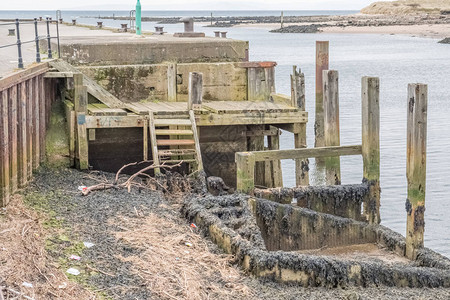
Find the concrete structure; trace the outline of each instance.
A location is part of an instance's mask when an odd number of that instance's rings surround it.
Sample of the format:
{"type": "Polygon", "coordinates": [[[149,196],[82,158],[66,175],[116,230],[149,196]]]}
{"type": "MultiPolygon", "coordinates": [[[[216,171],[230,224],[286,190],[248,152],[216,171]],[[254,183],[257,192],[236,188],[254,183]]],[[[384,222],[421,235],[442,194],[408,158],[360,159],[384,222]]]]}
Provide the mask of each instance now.
{"type": "MultiPolygon", "coordinates": [[[[246,52],[249,47],[248,42],[227,39],[201,38],[177,38],[167,35],[159,35],[147,36],[144,38],[136,38],[130,35],[118,35],[112,40],[108,34],[107,36],[80,37],[63,37],[60,39],[61,57],[65,60],[74,65],[122,65],[145,64],[156,64],[166,62],[186,63],[209,62],[239,62],[246,60],[246,52]]],[[[45,43],[41,43],[42,50],[46,49],[45,43]]]]}

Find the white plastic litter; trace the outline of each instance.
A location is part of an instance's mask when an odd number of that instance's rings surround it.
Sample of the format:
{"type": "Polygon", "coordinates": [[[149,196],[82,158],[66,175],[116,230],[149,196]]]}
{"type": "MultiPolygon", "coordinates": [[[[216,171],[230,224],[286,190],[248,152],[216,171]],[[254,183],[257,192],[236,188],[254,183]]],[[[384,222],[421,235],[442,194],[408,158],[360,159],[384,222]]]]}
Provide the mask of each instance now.
{"type": "Polygon", "coordinates": [[[59,289],[63,289],[67,287],[67,283],[65,282],[62,283],[62,284],[58,286],[59,289]]]}
{"type": "Polygon", "coordinates": [[[22,286],[30,288],[34,287],[33,286],[33,284],[32,283],[24,282],[23,281],[22,286]]]}
{"type": "Polygon", "coordinates": [[[74,268],[69,268],[66,272],[69,274],[74,275],[76,276],[80,274],[80,271],[74,268]]]}
{"type": "Polygon", "coordinates": [[[194,245],[192,243],[188,242],[186,242],[185,245],[189,247],[192,247],[194,245]]]}
{"type": "Polygon", "coordinates": [[[82,258],[76,255],[72,255],[71,254],[70,259],[74,260],[78,260],[77,261],[81,259],[82,258]]]}
{"type": "Polygon", "coordinates": [[[84,186],[78,186],[78,190],[81,191],[82,191],[88,187],[84,186]]]}
{"type": "Polygon", "coordinates": [[[90,248],[94,246],[96,244],[89,242],[83,242],[83,243],[85,247],[90,248]]]}

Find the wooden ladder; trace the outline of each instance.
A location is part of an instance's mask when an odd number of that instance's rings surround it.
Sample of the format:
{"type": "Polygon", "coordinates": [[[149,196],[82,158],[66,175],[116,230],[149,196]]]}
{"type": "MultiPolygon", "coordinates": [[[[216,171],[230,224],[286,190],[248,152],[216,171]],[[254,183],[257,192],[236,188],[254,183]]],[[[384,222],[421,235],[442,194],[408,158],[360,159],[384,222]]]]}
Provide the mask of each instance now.
{"type": "MultiPolygon", "coordinates": [[[[189,110],[189,119],[185,118],[167,119],[155,119],[153,112],[149,111],[149,129],[150,133],[153,159],[155,165],[161,165],[162,163],[171,164],[175,164],[182,161],[190,164],[195,164],[197,171],[203,170],[203,166],[197,128],[193,110],[189,110]],[[171,128],[176,127],[176,129],[171,128]]],[[[155,174],[160,173],[160,168],[155,168],[155,174]]]]}

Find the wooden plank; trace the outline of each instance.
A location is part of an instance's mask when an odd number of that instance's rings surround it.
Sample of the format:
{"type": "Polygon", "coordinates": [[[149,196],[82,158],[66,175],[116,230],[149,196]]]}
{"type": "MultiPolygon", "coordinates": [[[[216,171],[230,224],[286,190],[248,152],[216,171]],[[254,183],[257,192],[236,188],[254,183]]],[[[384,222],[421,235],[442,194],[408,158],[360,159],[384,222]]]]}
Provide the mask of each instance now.
{"type": "Polygon", "coordinates": [[[78,74],[74,74],[74,110],[77,112],[81,112],[85,114],[87,113],[88,98],[87,93],[87,88],[84,84],[84,76],[80,73],[76,73],[78,74]]]}
{"type": "Polygon", "coordinates": [[[86,116],[86,124],[87,128],[124,128],[139,127],[143,127],[145,118],[140,115],[129,115],[127,116],[86,116]]]}
{"type": "Polygon", "coordinates": [[[19,71],[7,76],[0,79],[0,91],[7,89],[17,84],[35,77],[36,76],[43,73],[47,72],[49,68],[47,62],[46,62],[35,65],[33,65],[26,69],[21,71],[19,71]]]}
{"type": "Polygon", "coordinates": [[[73,77],[74,72],[46,72],[44,76],[44,78],[69,78],[73,77]]]}
{"type": "Polygon", "coordinates": [[[379,135],[380,127],[380,116],[379,99],[380,83],[379,78],[371,77],[362,77],[362,151],[363,163],[363,178],[369,185],[369,195],[364,204],[364,213],[367,221],[371,224],[380,224],[380,149],[380,139],[379,135]]]}
{"type": "Polygon", "coordinates": [[[147,119],[144,120],[143,133],[143,161],[147,161],[148,159],[148,142],[149,144],[148,138],[148,134],[149,120],[147,119]]]}
{"type": "MultiPolygon", "coordinates": [[[[211,101],[203,103],[203,107],[214,113],[246,113],[250,112],[259,113],[273,113],[277,112],[281,113],[288,112],[298,112],[298,108],[296,108],[281,102],[274,103],[266,101],[211,101]]],[[[275,93],[271,95],[277,97],[275,93]]]]}
{"type": "MultiPolygon", "coordinates": [[[[83,75],[83,81],[87,88],[87,92],[100,101],[110,107],[115,108],[120,108],[125,106],[125,103],[121,101],[102,87],[93,80],[87,76],[83,75]]],[[[77,69],[69,64],[61,60],[56,60],[58,61],[53,61],[48,63],[53,67],[61,72],[67,72],[80,73],[77,69]]]]}
{"type": "MultiPolygon", "coordinates": [[[[153,161],[153,163],[157,166],[160,164],[158,152],[158,146],[155,131],[155,121],[154,116],[152,112],[149,112],[149,127],[151,142],[153,161]]],[[[154,169],[155,175],[160,173],[160,168],[156,168],[154,169]]]]}
{"type": "Polygon", "coordinates": [[[18,158],[19,156],[18,165],[18,183],[21,188],[25,187],[28,182],[28,173],[27,138],[27,97],[28,97],[27,93],[28,91],[26,82],[22,82],[19,86],[18,105],[18,158]]]}
{"type": "Polygon", "coordinates": [[[184,119],[155,119],[154,122],[155,126],[167,126],[171,125],[184,126],[191,126],[191,124],[190,120],[184,119]]]}
{"type": "Polygon", "coordinates": [[[1,205],[3,206],[7,205],[9,201],[10,191],[10,171],[9,138],[9,127],[8,104],[8,90],[1,91],[0,106],[0,171],[0,195],[1,205]]]}
{"type": "Polygon", "coordinates": [[[197,164],[197,170],[199,171],[203,170],[203,164],[200,145],[199,139],[196,122],[194,112],[191,110],[189,113],[191,125],[192,126],[193,136],[195,143],[196,154],[197,164]]]}
{"type": "Polygon", "coordinates": [[[273,93],[270,95],[271,101],[272,101],[277,104],[280,104],[295,108],[292,105],[291,97],[288,96],[283,94],[273,93]]]}
{"type": "Polygon", "coordinates": [[[32,135],[33,143],[33,157],[32,161],[33,165],[33,169],[37,169],[40,165],[40,148],[41,150],[40,141],[40,85],[38,77],[33,78],[33,97],[32,101],[33,113],[33,137],[32,135]]]}
{"type": "MultiPolygon", "coordinates": [[[[323,73],[323,105],[324,127],[324,134],[325,146],[339,146],[340,144],[339,111],[339,98],[338,71],[332,70],[325,70],[323,73]]],[[[341,185],[340,162],[340,157],[328,157],[325,159],[326,175],[326,183],[329,185],[341,185]]]]}
{"type": "Polygon", "coordinates": [[[406,202],[407,218],[406,245],[406,255],[410,260],[415,260],[418,252],[424,245],[424,228],[425,222],[424,218],[425,208],[426,176],[426,157],[427,135],[427,114],[428,86],[424,84],[408,84],[408,104],[407,127],[407,168],[406,172],[408,184],[408,197],[406,202]]]}
{"type": "Polygon", "coordinates": [[[86,124],[86,116],[84,112],[76,112],[77,122],[77,144],[78,168],[81,170],[86,170],[89,168],[88,157],[88,140],[86,124]]]}
{"type": "Polygon", "coordinates": [[[362,145],[351,145],[349,146],[340,146],[330,147],[310,148],[297,149],[283,150],[274,150],[262,151],[254,152],[255,157],[255,161],[262,161],[278,159],[285,159],[308,158],[319,158],[336,156],[362,155],[362,145]]]}
{"type": "Polygon", "coordinates": [[[88,133],[88,141],[95,141],[96,139],[96,129],[87,129],[88,133]]]}
{"type": "Polygon", "coordinates": [[[169,102],[176,102],[177,100],[177,66],[175,63],[171,63],[169,64],[168,65],[167,75],[168,89],[168,94],[167,98],[169,102]]]}
{"type": "Polygon", "coordinates": [[[274,113],[248,112],[249,113],[223,114],[197,115],[197,122],[198,126],[205,126],[228,125],[246,125],[269,124],[278,124],[301,123],[307,123],[307,113],[305,112],[274,113]]]}
{"type": "Polygon", "coordinates": [[[203,97],[203,74],[201,73],[194,72],[190,72],[189,75],[188,102],[188,109],[190,110],[194,109],[201,108],[203,97]]]}
{"type": "Polygon", "coordinates": [[[156,135],[193,135],[193,131],[191,130],[173,129],[174,130],[166,129],[158,129],[156,130],[155,131],[156,135]]]}
{"type": "Polygon", "coordinates": [[[316,45],[316,96],[315,115],[316,113],[315,122],[315,147],[321,147],[325,146],[324,131],[323,99],[323,71],[329,69],[329,41],[317,41],[316,45]]]}
{"type": "Polygon", "coordinates": [[[17,149],[18,139],[18,118],[17,114],[18,110],[17,103],[17,84],[9,89],[8,105],[9,119],[9,139],[10,171],[10,193],[13,194],[17,191],[18,187],[18,153],[17,149]]]}
{"type": "Polygon", "coordinates": [[[195,141],[194,140],[182,139],[173,139],[171,140],[167,139],[163,140],[159,139],[161,140],[157,140],[157,145],[160,146],[167,146],[184,145],[182,146],[190,145],[194,145],[195,143],[195,141]]]}
{"type": "MultiPolygon", "coordinates": [[[[270,162],[271,166],[272,174],[271,186],[274,187],[283,187],[283,181],[282,174],[281,161],[279,160],[274,160],[270,162]]],[[[278,134],[276,135],[268,136],[268,146],[270,150],[279,150],[280,148],[280,137],[281,131],[276,128],[278,132],[278,134]]]]}
{"type": "Polygon", "coordinates": [[[74,104],[67,100],[63,100],[66,114],[67,125],[67,129],[69,140],[69,150],[70,166],[74,166],[75,164],[75,139],[76,131],[75,133],[76,124],[76,120],[74,108],[74,104]]]}
{"type": "Polygon", "coordinates": [[[56,82],[50,79],[45,83],[45,80],[41,74],[38,78],[39,86],[39,123],[40,121],[39,130],[40,158],[40,163],[45,162],[46,156],[46,131],[48,123],[50,122],[51,108],[55,94],[55,90],[56,82]]]}
{"type": "Polygon", "coordinates": [[[28,91],[27,96],[27,151],[28,178],[30,181],[32,177],[33,165],[34,156],[33,158],[33,139],[34,131],[33,127],[34,111],[34,107],[33,103],[35,95],[34,84],[34,79],[27,80],[27,87],[28,91]]]}
{"type": "MultiPolygon", "coordinates": [[[[250,151],[263,151],[264,149],[264,136],[251,136],[247,138],[247,150],[250,151]]],[[[266,182],[265,177],[265,166],[264,162],[256,162],[255,165],[255,185],[264,186],[266,182]]],[[[247,131],[251,131],[253,129],[260,130],[264,130],[265,125],[249,125],[251,126],[247,126],[247,131]]]]}

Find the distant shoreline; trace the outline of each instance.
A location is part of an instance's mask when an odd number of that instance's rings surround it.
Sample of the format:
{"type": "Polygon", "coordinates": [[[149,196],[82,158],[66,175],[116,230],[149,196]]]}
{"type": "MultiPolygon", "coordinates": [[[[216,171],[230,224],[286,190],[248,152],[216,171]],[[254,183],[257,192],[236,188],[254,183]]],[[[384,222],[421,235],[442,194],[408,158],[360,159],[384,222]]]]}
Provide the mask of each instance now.
{"type": "MultiPolygon", "coordinates": [[[[303,16],[284,16],[283,19],[284,28],[280,29],[281,25],[281,16],[245,16],[223,17],[194,17],[195,23],[214,28],[238,27],[263,28],[283,33],[330,33],[393,34],[410,35],[422,37],[437,38],[443,38],[450,37],[450,15],[428,14],[406,15],[370,15],[358,13],[347,15],[325,15],[303,16]]],[[[143,22],[156,22],[162,25],[179,23],[179,18],[175,17],[142,17],[143,22]]],[[[105,16],[100,19],[129,20],[129,17],[109,17],[105,16]]]]}

